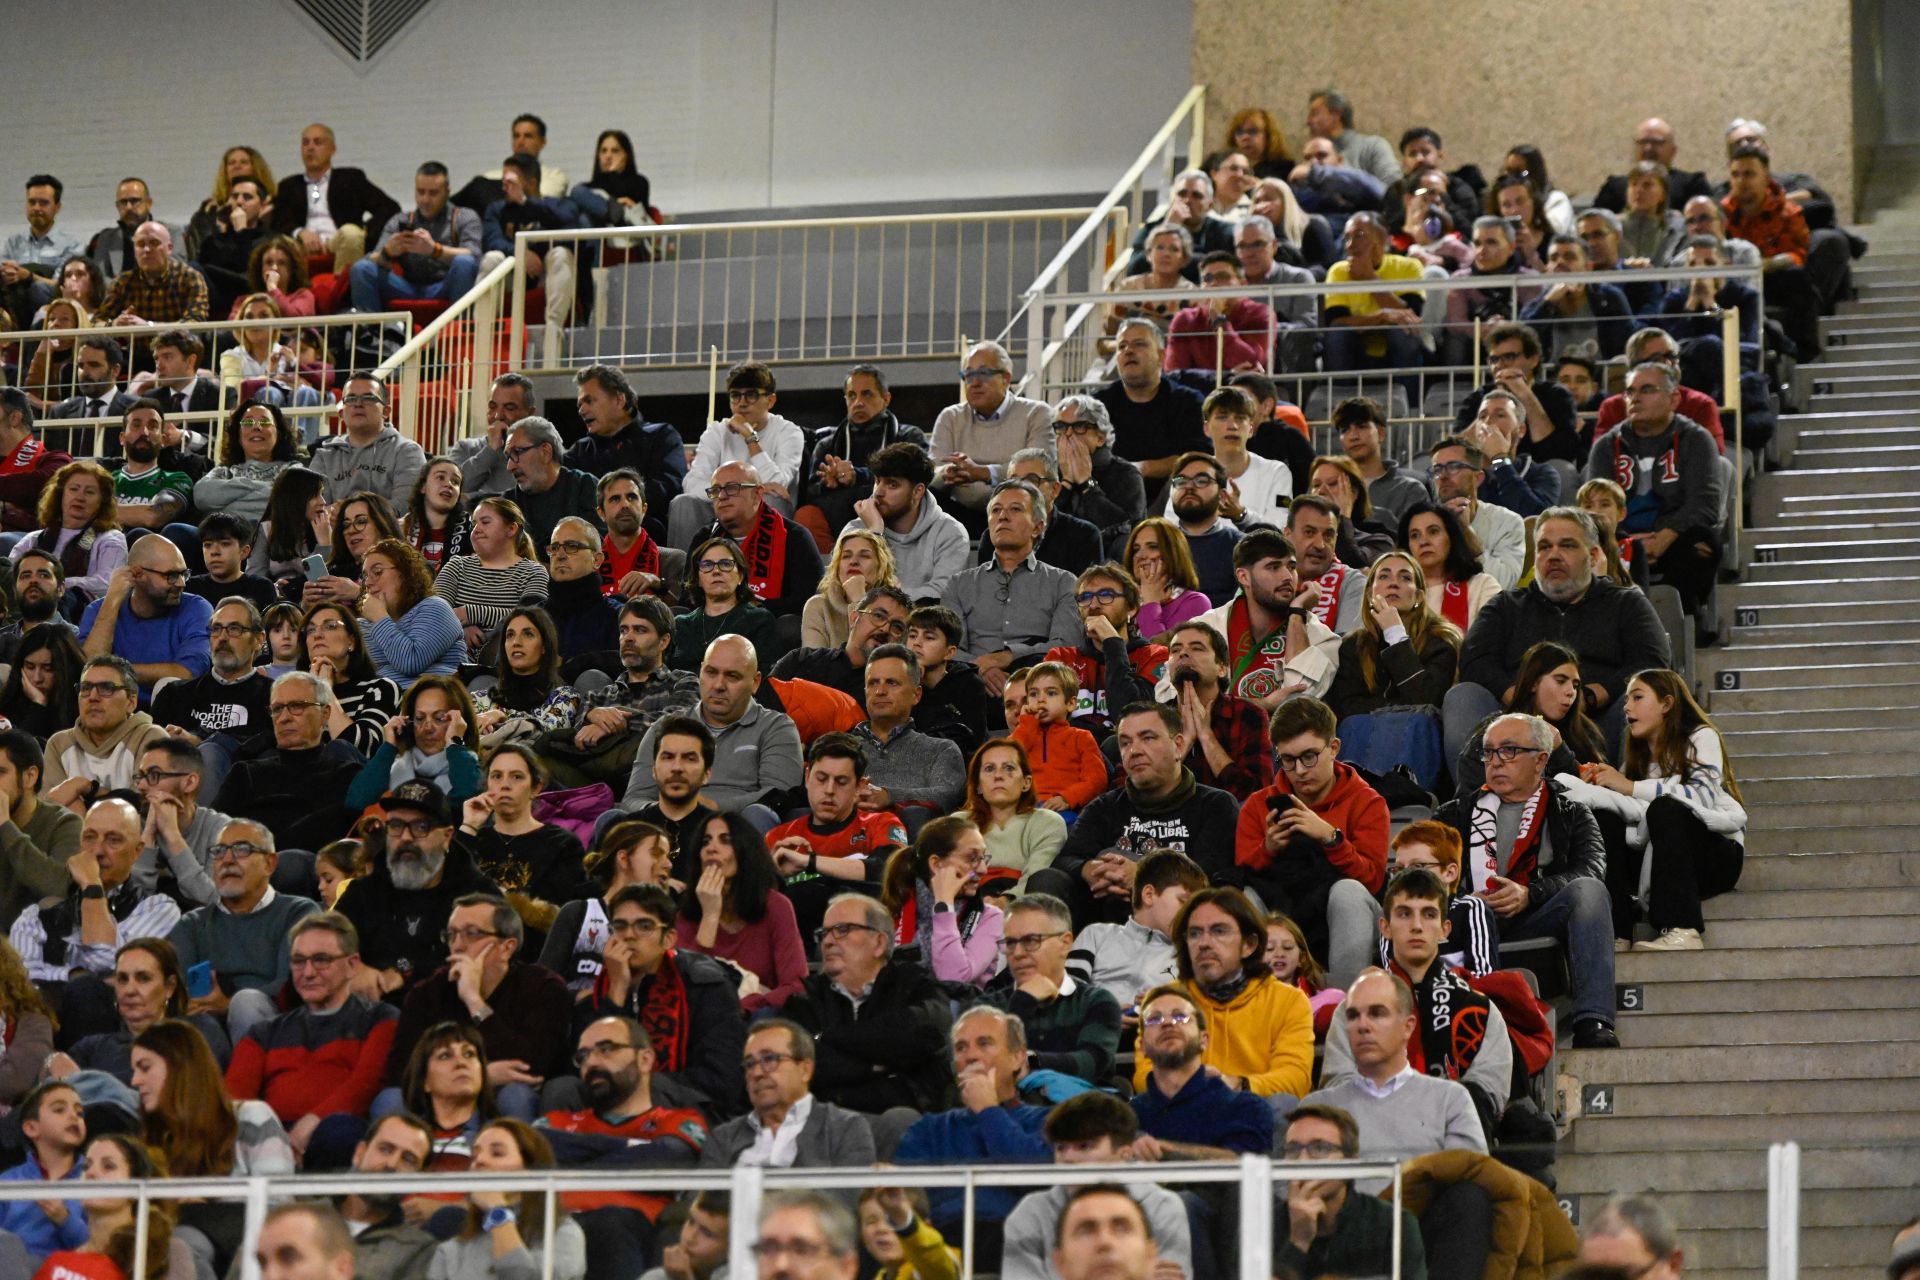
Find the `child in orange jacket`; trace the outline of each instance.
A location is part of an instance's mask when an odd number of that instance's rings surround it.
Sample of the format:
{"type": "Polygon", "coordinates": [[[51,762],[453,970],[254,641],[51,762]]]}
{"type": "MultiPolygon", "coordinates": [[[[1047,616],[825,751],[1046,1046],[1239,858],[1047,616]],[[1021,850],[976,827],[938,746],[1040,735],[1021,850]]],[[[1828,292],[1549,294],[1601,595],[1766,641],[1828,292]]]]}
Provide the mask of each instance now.
{"type": "Polygon", "coordinates": [[[1068,723],[1079,693],[1079,681],[1070,667],[1060,662],[1044,662],[1029,669],[1025,710],[1010,735],[1026,749],[1032,767],[1036,798],[1042,806],[1057,811],[1078,811],[1108,788],[1108,766],[1093,734],[1068,723]]]}

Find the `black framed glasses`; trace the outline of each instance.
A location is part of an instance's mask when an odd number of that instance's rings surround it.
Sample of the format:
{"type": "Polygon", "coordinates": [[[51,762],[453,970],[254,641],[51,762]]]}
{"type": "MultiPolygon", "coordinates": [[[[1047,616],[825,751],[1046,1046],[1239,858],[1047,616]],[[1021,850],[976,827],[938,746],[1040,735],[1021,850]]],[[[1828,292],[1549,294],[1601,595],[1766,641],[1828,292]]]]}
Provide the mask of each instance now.
{"type": "Polygon", "coordinates": [[[603,1040],[583,1047],[575,1051],[571,1056],[576,1069],[582,1068],[595,1057],[609,1058],[620,1052],[632,1052],[637,1050],[633,1044],[608,1041],[603,1040]]]}
{"type": "Polygon", "coordinates": [[[500,932],[472,927],[443,929],[439,935],[442,942],[450,947],[456,945],[470,945],[485,939],[495,939],[503,936],[500,932]]]}
{"type": "Polygon", "coordinates": [[[817,945],[829,939],[845,940],[857,931],[877,932],[881,931],[866,923],[840,923],[819,927],[812,934],[817,945]]]}
{"type": "Polygon", "coordinates": [[[410,820],[400,819],[388,819],[384,824],[384,830],[390,838],[400,838],[410,833],[417,838],[426,838],[438,825],[431,819],[422,817],[410,820]]]}
{"type": "Polygon", "coordinates": [[[743,1056],[741,1063],[743,1074],[750,1074],[756,1070],[769,1071],[777,1069],[781,1063],[789,1061],[799,1061],[798,1056],[791,1054],[768,1051],[755,1055],[743,1056]]]}
{"type": "Polygon", "coordinates": [[[258,634],[262,628],[246,623],[209,623],[208,630],[210,638],[240,638],[250,634],[258,634]]]}
{"type": "Polygon", "coordinates": [[[1003,953],[1012,953],[1018,951],[1035,951],[1048,940],[1065,936],[1066,930],[1012,936],[1004,936],[997,941],[997,947],[1003,953]]]}
{"type": "Polygon", "coordinates": [[[273,852],[248,842],[234,842],[230,843],[217,843],[209,846],[208,852],[211,861],[218,862],[225,860],[241,861],[257,854],[265,854],[273,852]]]}
{"type": "Polygon", "coordinates": [[[1547,753],[1541,749],[1517,744],[1503,744],[1498,746],[1488,746],[1483,748],[1481,755],[1482,761],[1490,763],[1496,760],[1506,763],[1511,763],[1523,756],[1547,753]]]}
{"type": "Polygon", "coordinates": [[[724,498],[734,498],[747,491],[761,488],[758,482],[730,482],[711,486],[706,492],[710,502],[716,502],[724,498]]]}
{"type": "Polygon", "coordinates": [[[1074,597],[1075,603],[1083,607],[1092,604],[1097,604],[1103,606],[1109,605],[1123,598],[1123,592],[1109,588],[1092,591],[1085,591],[1077,593],[1074,597]]]}
{"type": "Polygon", "coordinates": [[[133,779],[150,787],[159,785],[163,780],[192,776],[188,771],[173,771],[163,770],[157,767],[150,767],[133,774],[133,779]]]}

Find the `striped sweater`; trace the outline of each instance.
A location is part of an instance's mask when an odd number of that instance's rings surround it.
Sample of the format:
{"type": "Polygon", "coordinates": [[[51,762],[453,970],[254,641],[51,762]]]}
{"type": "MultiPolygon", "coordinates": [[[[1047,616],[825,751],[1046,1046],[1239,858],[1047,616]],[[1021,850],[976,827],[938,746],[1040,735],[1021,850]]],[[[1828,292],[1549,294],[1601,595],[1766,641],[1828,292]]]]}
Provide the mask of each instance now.
{"type": "Polygon", "coordinates": [[[382,1073],[399,1023],[393,1006],[352,994],[338,1011],[322,1014],[303,1006],[257,1025],[235,1045],[225,1081],[234,1099],[263,1099],[286,1125],[307,1115],[366,1114],[380,1085],[382,1073]]]}
{"type": "Polygon", "coordinates": [[[476,554],[449,557],[435,582],[434,593],[456,608],[466,608],[466,624],[486,631],[498,626],[514,608],[530,597],[537,597],[534,603],[544,603],[549,591],[549,578],[546,570],[538,561],[522,559],[503,570],[485,568],[476,554]]]}

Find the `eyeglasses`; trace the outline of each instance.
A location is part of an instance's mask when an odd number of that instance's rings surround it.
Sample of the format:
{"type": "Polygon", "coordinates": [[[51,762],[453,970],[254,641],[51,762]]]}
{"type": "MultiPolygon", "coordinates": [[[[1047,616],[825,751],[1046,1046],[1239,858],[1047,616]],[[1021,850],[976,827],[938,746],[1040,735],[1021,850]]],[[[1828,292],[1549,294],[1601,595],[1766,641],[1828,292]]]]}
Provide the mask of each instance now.
{"type": "Polygon", "coordinates": [[[590,553],[596,549],[593,545],[575,540],[551,541],[547,548],[550,556],[565,554],[585,554],[590,553]]]}
{"type": "Polygon", "coordinates": [[[184,569],[169,571],[163,571],[141,566],[135,566],[138,570],[161,578],[170,585],[184,584],[190,576],[189,571],[184,569]]]}
{"type": "Polygon", "coordinates": [[[629,937],[644,938],[666,932],[667,926],[650,919],[631,920],[613,919],[609,926],[611,934],[615,937],[629,937]]]}
{"type": "Polygon", "coordinates": [[[724,558],[703,560],[698,562],[696,567],[699,573],[704,573],[739,570],[737,563],[731,557],[724,558]]]}
{"type": "Polygon", "coordinates": [[[594,1057],[608,1058],[621,1051],[634,1051],[637,1047],[629,1043],[620,1043],[608,1041],[600,1041],[578,1049],[572,1056],[572,1060],[577,1069],[583,1066],[594,1057]]]}
{"type": "Polygon", "coordinates": [[[1110,588],[1093,591],[1078,592],[1074,597],[1075,603],[1081,606],[1096,604],[1103,606],[1111,604],[1123,597],[1123,593],[1110,588]]]}
{"type": "Polygon", "coordinates": [[[1213,475],[1198,475],[1196,476],[1177,476],[1169,481],[1169,487],[1177,492],[1188,488],[1199,489],[1217,487],[1218,481],[1213,475]]]}
{"type": "Polygon", "coordinates": [[[382,404],[386,403],[381,395],[372,393],[357,393],[343,396],[339,402],[343,405],[382,404]]]}
{"type": "Polygon", "coordinates": [[[1512,763],[1522,756],[1547,753],[1537,748],[1515,744],[1504,744],[1497,746],[1486,746],[1481,753],[1482,760],[1489,763],[1498,760],[1505,763],[1512,763]]]}
{"type": "Polygon", "coordinates": [[[122,208],[134,207],[147,202],[149,197],[116,198],[114,206],[122,208]]]}
{"type": "Polygon", "coordinates": [[[1488,357],[1489,363],[1496,366],[1520,362],[1526,358],[1526,353],[1522,351],[1509,351],[1507,352],[1491,352],[1488,357]]]}
{"type": "Polygon", "coordinates": [[[332,619],[310,624],[301,632],[306,638],[311,639],[320,634],[340,632],[346,630],[346,624],[336,619],[332,619]]]}
{"type": "Polygon", "coordinates": [[[1209,939],[1224,942],[1233,942],[1240,938],[1241,934],[1238,925],[1222,923],[1210,926],[1191,926],[1186,930],[1185,937],[1189,942],[1209,939]]]}
{"type": "Polygon", "coordinates": [[[449,946],[460,945],[470,945],[485,939],[503,937],[499,932],[470,927],[456,929],[452,928],[444,929],[440,935],[442,942],[449,946]]]}
{"type": "Polygon", "coordinates": [[[768,393],[756,388],[738,388],[728,390],[728,398],[731,403],[750,404],[756,401],[768,393]]]}
{"type": "Polygon", "coordinates": [[[1438,478],[1469,472],[1476,470],[1469,462],[1449,462],[1447,463],[1436,463],[1429,466],[1428,470],[1431,477],[1438,478]]]}
{"type": "Polygon", "coordinates": [[[707,496],[710,502],[717,502],[723,498],[734,498],[746,491],[760,488],[762,486],[756,482],[730,482],[709,487],[707,491],[707,496]]]}
{"type": "Polygon", "coordinates": [[[309,968],[316,972],[323,973],[342,960],[347,959],[344,954],[337,953],[333,954],[318,953],[309,955],[293,954],[289,956],[289,966],[293,971],[309,968]]]}
{"type": "Polygon", "coordinates": [[[881,931],[865,923],[841,923],[817,928],[813,934],[816,945],[830,939],[844,941],[857,931],[876,932],[881,931]]]}
{"type": "Polygon", "coordinates": [[[399,838],[409,833],[418,838],[424,838],[432,833],[438,825],[435,821],[429,818],[422,817],[411,820],[397,819],[387,819],[384,824],[384,830],[390,838],[399,838]]]}
{"type": "Polygon", "coordinates": [[[152,766],[143,771],[136,772],[133,776],[135,781],[142,782],[149,786],[156,786],[167,779],[191,776],[187,771],[167,771],[152,766]]]}
{"type": "Polygon", "coordinates": [[[802,1264],[834,1254],[834,1250],[826,1242],[797,1240],[759,1240],[750,1245],[750,1251],[757,1261],[763,1261],[785,1255],[802,1264]]]}
{"type": "Polygon", "coordinates": [[[210,861],[217,862],[225,860],[240,861],[256,854],[264,854],[272,852],[247,842],[217,843],[209,847],[210,861]]]}
{"type": "Polygon", "coordinates": [[[77,691],[82,698],[89,697],[105,698],[126,692],[124,685],[117,682],[82,682],[77,685],[77,691]]]}
{"type": "Polygon", "coordinates": [[[782,1062],[799,1060],[796,1055],[778,1053],[769,1051],[754,1055],[743,1056],[741,1064],[744,1074],[751,1074],[754,1070],[771,1071],[777,1069],[782,1062]]]}
{"type": "Polygon", "coordinates": [[[374,522],[369,516],[361,516],[341,520],[338,526],[345,532],[359,532],[364,531],[372,527],[374,522]]]}
{"type": "Polygon", "coordinates": [[[1096,424],[1089,422],[1069,422],[1055,421],[1052,426],[1056,434],[1085,434],[1098,433],[1100,429],[1096,424]]]}
{"type": "Polygon", "coordinates": [[[1187,1011],[1175,1011],[1167,1013],[1146,1015],[1142,1020],[1142,1025],[1149,1029],[1156,1029],[1163,1026],[1185,1026],[1194,1021],[1194,1015],[1187,1011]]]}
{"type": "Polygon", "coordinates": [[[890,618],[873,610],[863,610],[855,609],[854,613],[868,618],[876,628],[893,637],[903,636],[907,629],[907,623],[904,619],[890,618]]]}
{"type": "Polygon", "coordinates": [[[540,447],[538,443],[518,446],[509,446],[503,451],[509,461],[515,460],[540,447]]]}
{"type": "Polygon", "coordinates": [[[210,623],[208,629],[210,638],[239,638],[249,634],[257,634],[261,631],[260,627],[245,623],[232,623],[226,624],[210,623]]]}
{"type": "Polygon", "coordinates": [[[1290,1160],[1311,1159],[1321,1160],[1338,1158],[1345,1154],[1343,1148],[1337,1143],[1321,1140],[1300,1143],[1285,1143],[1282,1148],[1283,1157],[1290,1160]]]}
{"type": "Polygon", "coordinates": [[[270,718],[277,718],[287,714],[300,715],[312,710],[319,706],[318,702],[310,700],[297,700],[283,703],[271,704],[268,709],[270,718]]]}
{"type": "Polygon", "coordinates": [[[987,383],[998,377],[1010,376],[1007,371],[991,368],[963,369],[958,376],[963,383],[987,383]]]}
{"type": "Polygon", "coordinates": [[[1283,772],[1310,771],[1318,765],[1324,749],[1310,749],[1297,755],[1279,754],[1276,761],[1283,772]]]}
{"type": "Polygon", "coordinates": [[[1012,953],[1018,951],[1036,951],[1045,941],[1064,936],[1066,931],[1045,932],[1014,936],[1004,936],[996,942],[1001,953],[1012,953]]]}

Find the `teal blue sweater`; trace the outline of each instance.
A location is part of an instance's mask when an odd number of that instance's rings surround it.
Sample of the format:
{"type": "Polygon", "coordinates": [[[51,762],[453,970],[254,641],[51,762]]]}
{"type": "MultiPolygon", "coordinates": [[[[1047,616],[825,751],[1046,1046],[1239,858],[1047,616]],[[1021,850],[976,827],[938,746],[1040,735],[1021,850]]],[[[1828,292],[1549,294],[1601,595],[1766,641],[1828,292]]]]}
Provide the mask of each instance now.
{"type": "Polygon", "coordinates": [[[254,989],[277,995],[288,979],[288,930],[294,922],[319,910],[318,904],[304,897],[275,893],[271,900],[243,915],[233,915],[217,903],[193,910],[181,918],[168,937],[185,970],[203,961],[210,961],[221,989],[230,994],[241,989],[254,989]]]}
{"type": "MultiPolygon", "coordinates": [[[[348,790],[345,803],[350,809],[363,810],[376,803],[390,788],[391,770],[399,754],[393,745],[383,741],[348,790]]],[[[448,758],[447,774],[450,805],[457,816],[464,801],[478,795],[482,789],[483,780],[478,759],[473,751],[463,745],[453,744],[447,748],[448,758]]]]}

